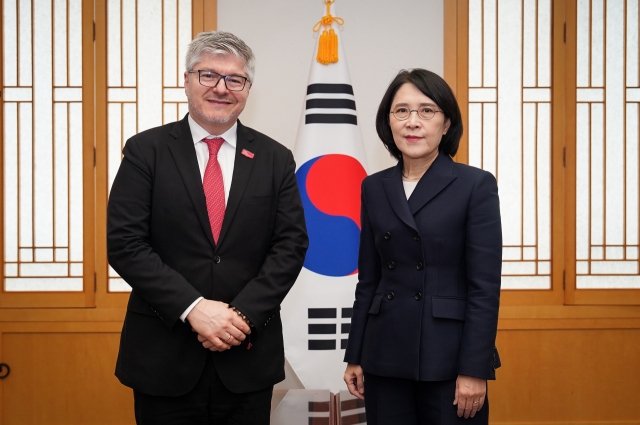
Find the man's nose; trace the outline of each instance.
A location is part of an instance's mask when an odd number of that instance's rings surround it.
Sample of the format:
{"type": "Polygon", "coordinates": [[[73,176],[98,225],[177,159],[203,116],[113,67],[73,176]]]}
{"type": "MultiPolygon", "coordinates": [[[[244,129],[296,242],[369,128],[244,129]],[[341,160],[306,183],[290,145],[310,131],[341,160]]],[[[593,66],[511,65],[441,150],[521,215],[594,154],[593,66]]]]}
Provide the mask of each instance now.
{"type": "Polygon", "coordinates": [[[213,91],[217,92],[218,93],[224,93],[228,92],[224,78],[220,78],[216,84],[216,85],[212,87],[213,91]]]}

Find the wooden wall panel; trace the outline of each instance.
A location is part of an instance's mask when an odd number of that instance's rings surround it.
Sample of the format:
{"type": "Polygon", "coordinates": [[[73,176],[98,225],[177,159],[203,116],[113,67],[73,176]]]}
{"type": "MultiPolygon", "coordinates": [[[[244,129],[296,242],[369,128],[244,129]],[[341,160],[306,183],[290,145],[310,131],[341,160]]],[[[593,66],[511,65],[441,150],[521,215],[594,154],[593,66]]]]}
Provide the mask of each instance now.
{"type": "Polygon", "coordinates": [[[497,372],[497,380],[489,384],[490,414],[491,422],[495,424],[540,424],[611,423],[640,424],[640,412],[637,401],[640,394],[640,329],[584,329],[546,330],[499,330],[497,342],[503,366],[497,372]]]}
{"type": "Polygon", "coordinates": [[[2,425],[59,424],[71,425],[80,424],[135,424],[133,413],[133,399],[131,390],[121,385],[114,375],[114,368],[119,342],[119,333],[72,333],[13,332],[2,334],[2,361],[11,367],[11,374],[2,381],[2,425]]]}

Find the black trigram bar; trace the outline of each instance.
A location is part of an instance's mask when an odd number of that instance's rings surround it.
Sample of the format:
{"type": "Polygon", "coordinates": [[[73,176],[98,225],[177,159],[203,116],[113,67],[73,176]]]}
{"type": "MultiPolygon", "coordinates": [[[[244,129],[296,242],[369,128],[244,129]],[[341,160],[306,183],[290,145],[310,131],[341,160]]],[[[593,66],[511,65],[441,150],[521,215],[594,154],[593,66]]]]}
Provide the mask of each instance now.
{"type": "Polygon", "coordinates": [[[354,94],[352,86],[347,84],[323,84],[319,83],[309,85],[307,89],[307,94],[323,93],[338,94],[348,94],[352,95],[354,94]]]}
{"type": "Polygon", "coordinates": [[[312,319],[319,318],[337,318],[337,308],[308,308],[308,318],[312,319]]]}
{"type": "Polygon", "coordinates": [[[337,326],[336,324],[309,324],[308,327],[308,333],[311,334],[336,334],[337,326]]]}
{"type": "Polygon", "coordinates": [[[308,349],[311,350],[335,350],[336,348],[336,341],[334,340],[309,340],[308,343],[308,349]]]}
{"type": "Polygon", "coordinates": [[[309,425],[328,425],[330,424],[330,420],[328,416],[326,417],[309,417],[309,425]]]}
{"type": "Polygon", "coordinates": [[[350,332],[350,328],[351,324],[349,323],[342,323],[341,326],[341,333],[345,334],[346,332],[347,334],[350,332]]]}
{"type": "Polygon", "coordinates": [[[359,414],[346,415],[341,417],[341,425],[350,425],[365,424],[366,422],[366,414],[364,413],[357,413],[359,414]]]}
{"type": "Polygon", "coordinates": [[[339,108],[344,109],[349,109],[356,110],[355,101],[348,99],[310,99],[306,101],[306,109],[322,108],[337,109],[339,108]]]}
{"type": "Polygon", "coordinates": [[[323,402],[316,402],[310,401],[309,400],[308,405],[309,412],[329,412],[330,410],[330,403],[329,401],[323,402]]]}
{"type": "Polygon", "coordinates": [[[348,124],[357,125],[357,119],[356,115],[346,114],[307,114],[305,117],[305,124],[348,124]]]}
{"type": "Polygon", "coordinates": [[[365,405],[364,400],[359,399],[355,398],[357,399],[346,400],[342,400],[341,403],[341,411],[353,410],[356,409],[365,407],[365,405]]]}
{"type": "Polygon", "coordinates": [[[353,314],[353,308],[342,308],[342,318],[351,318],[353,314]]]}
{"type": "Polygon", "coordinates": [[[341,339],[341,349],[346,349],[347,347],[347,345],[348,339],[341,339]]]}

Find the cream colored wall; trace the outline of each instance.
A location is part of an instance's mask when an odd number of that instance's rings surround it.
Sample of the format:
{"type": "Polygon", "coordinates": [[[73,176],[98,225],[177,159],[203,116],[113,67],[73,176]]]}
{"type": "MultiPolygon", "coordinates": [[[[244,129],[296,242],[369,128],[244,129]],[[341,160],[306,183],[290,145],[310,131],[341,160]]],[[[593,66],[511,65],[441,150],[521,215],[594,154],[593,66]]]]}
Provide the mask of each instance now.
{"type": "MultiPolygon", "coordinates": [[[[366,150],[369,174],[395,164],[376,136],[374,120],[379,102],[388,84],[400,69],[422,67],[443,75],[443,0],[396,0],[389,2],[374,0],[336,0],[334,14],[343,18],[345,23],[339,35],[343,40],[355,95],[359,122],[366,150]]],[[[293,149],[306,91],[307,81],[316,39],[311,27],[323,16],[324,4],[323,0],[218,0],[218,29],[232,32],[241,38],[253,49],[257,59],[256,76],[246,108],[240,118],[242,122],[274,138],[288,147],[293,149]]]]}

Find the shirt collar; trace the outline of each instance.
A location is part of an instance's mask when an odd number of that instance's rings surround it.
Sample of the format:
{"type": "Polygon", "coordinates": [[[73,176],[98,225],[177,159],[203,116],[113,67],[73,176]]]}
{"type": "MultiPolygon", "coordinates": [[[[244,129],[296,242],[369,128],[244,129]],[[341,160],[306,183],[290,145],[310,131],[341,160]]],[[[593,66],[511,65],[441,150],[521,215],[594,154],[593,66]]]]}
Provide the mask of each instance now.
{"type": "Polygon", "coordinates": [[[221,135],[211,135],[203,128],[197,123],[193,119],[189,113],[188,121],[191,132],[193,139],[194,145],[199,142],[203,139],[209,137],[221,137],[234,148],[236,147],[237,137],[237,126],[238,124],[237,119],[233,126],[221,135]]]}

